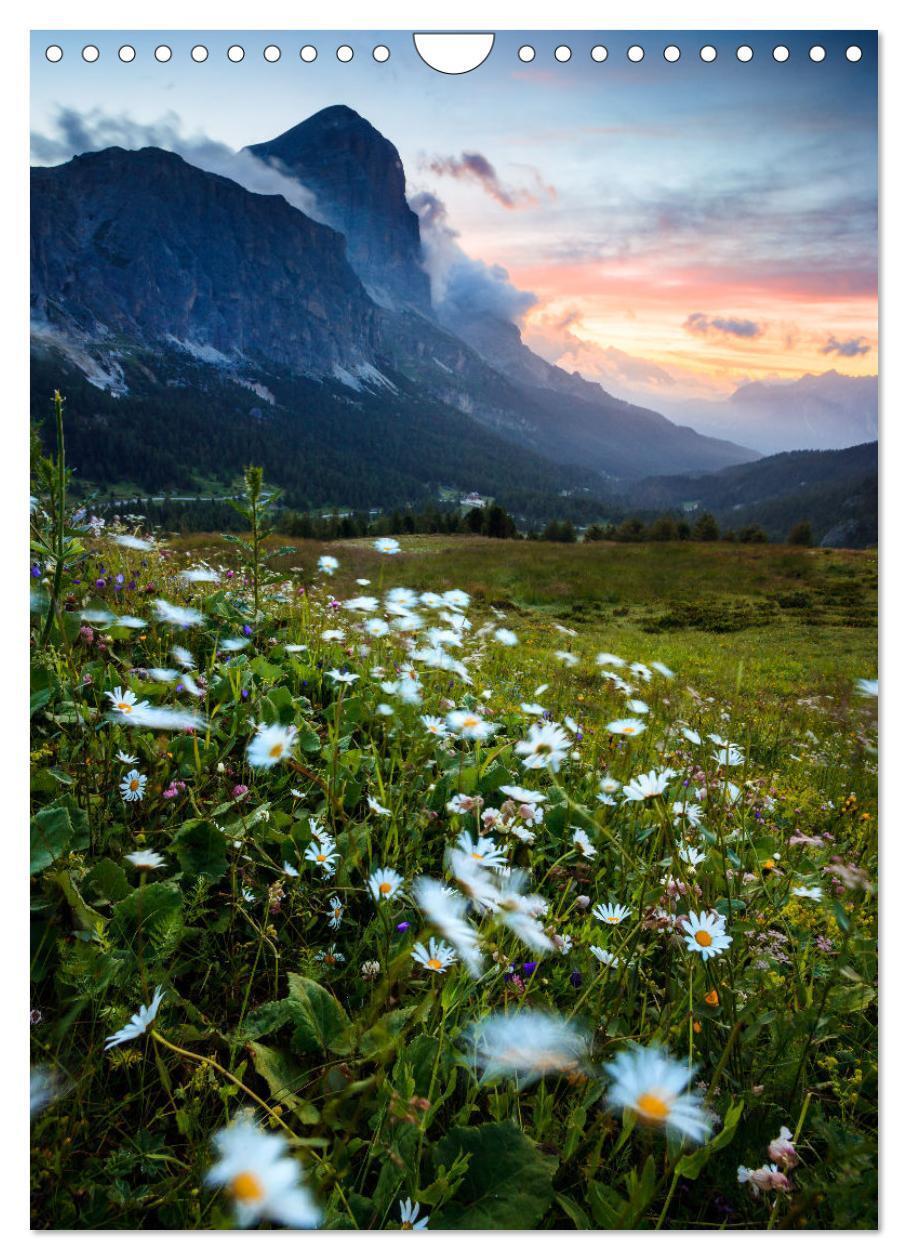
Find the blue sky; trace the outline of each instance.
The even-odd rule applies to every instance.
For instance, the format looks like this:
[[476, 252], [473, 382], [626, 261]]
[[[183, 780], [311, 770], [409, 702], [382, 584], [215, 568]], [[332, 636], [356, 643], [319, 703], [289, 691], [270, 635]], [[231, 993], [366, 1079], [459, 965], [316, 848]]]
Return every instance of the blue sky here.
[[[876, 370], [876, 34], [864, 32], [504, 32], [485, 63], [466, 76], [442, 76], [420, 61], [408, 32], [109, 32], [34, 33], [32, 52], [32, 117], [36, 161], [62, 161], [74, 151], [122, 133], [178, 136], [173, 147], [202, 137], [233, 149], [275, 136], [328, 104], [344, 103], [359, 111], [399, 147], [411, 194], [428, 193], [444, 205], [447, 226], [466, 255], [506, 270], [516, 317], [535, 349], [608, 384], [710, 397], [726, 395], [742, 380], [828, 370], [867, 374]], [[48, 64], [43, 49], [53, 41], [65, 49], [61, 63]], [[128, 42], [138, 51], [134, 63], [122, 65], [115, 50]], [[266, 42], [280, 45], [283, 57], [272, 65], [261, 56]], [[98, 45], [100, 60], [86, 65], [79, 53], [86, 42]], [[194, 64], [188, 50], [201, 42], [210, 50], [206, 63]], [[305, 42], [320, 49], [316, 61], [305, 65], [298, 55]], [[333, 51], [343, 42], [354, 48], [354, 59], [343, 65]], [[172, 60], [160, 65], [152, 54], [159, 43], [172, 47]], [[225, 56], [229, 45], [242, 44], [247, 55], [236, 65]], [[625, 50], [635, 43], [647, 50], [643, 62], [630, 63]], [[661, 54], [667, 43], [680, 47], [681, 59], [669, 65]], [[378, 65], [370, 52], [379, 43], [390, 48], [390, 60]], [[743, 65], [734, 55], [740, 43], [753, 47], [754, 59]], [[595, 43], [609, 48], [607, 61], [595, 63], [588, 53]], [[708, 65], [698, 55], [704, 43], [716, 46], [718, 58]], [[563, 43], [574, 51], [570, 61], [559, 64], [552, 51]], [[791, 51], [787, 62], [774, 61], [771, 50], [782, 43]], [[536, 59], [524, 65], [516, 50], [530, 42]], [[809, 60], [812, 45], [827, 49], [823, 63]], [[862, 48], [860, 62], [845, 60], [851, 44]], [[60, 129], [60, 110], [70, 111], [68, 128]]]

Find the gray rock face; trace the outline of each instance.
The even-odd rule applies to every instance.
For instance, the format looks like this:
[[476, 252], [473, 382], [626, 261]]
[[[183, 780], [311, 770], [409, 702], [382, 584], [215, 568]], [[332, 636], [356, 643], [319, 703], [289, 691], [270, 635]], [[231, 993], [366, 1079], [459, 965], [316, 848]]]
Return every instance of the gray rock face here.
[[325, 219], [346, 236], [349, 259], [375, 299], [383, 305], [411, 307], [427, 312], [430, 308], [430, 282], [420, 263], [421, 250], [418, 218], [406, 202], [404, 166], [394, 145], [351, 108], [339, 105], [326, 108], [273, 140], [250, 146], [250, 152], [298, 178], [317, 198]]
[[77, 157], [62, 166], [32, 170], [32, 304], [35, 317], [91, 339], [111, 337], [146, 343], [170, 338], [195, 347], [200, 355], [247, 358], [318, 375], [331, 371], [333, 364], [355, 364], [368, 357], [376, 342], [376, 311], [346, 258], [343, 237], [292, 208], [282, 197], [253, 194], [227, 179], [195, 168], [176, 155], [157, 149], [130, 151], [113, 148]]

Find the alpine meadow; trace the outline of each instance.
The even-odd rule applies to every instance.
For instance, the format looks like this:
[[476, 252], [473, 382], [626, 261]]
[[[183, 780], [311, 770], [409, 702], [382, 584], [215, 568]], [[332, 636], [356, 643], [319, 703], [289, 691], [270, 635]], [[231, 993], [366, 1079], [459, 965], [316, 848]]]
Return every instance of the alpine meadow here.
[[132, 32], [33, 34], [30, 587], [31, 1223], [33, 1230], [877, 1230], [878, 796], [875, 41], [868, 32], [714, 32], [640, 33], [647, 63], [635, 66], [633, 32], [503, 32], [472, 72], [440, 76], [405, 32], [292, 33]]

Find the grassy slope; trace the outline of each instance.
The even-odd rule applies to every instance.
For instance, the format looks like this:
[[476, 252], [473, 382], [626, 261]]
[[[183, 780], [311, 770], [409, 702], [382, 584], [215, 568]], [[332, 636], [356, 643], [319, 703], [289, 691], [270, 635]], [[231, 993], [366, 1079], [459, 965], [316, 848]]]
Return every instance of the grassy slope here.
[[[405, 554], [382, 563], [368, 540], [324, 543], [280, 538], [277, 543], [294, 546], [297, 554], [282, 558], [281, 567], [310, 569], [316, 557], [327, 551], [343, 560], [335, 587], [340, 598], [362, 593], [353, 580], [364, 575], [377, 583], [382, 568], [384, 585], [407, 584], [421, 589], [457, 586], [521, 619], [524, 635], [539, 627], [528, 641], [541, 652], [552, 647], [549, 625], [552, 616], [578, 633], [578, 640], [565, 639], [557, 646], [592, 645], [632, 659], [662, 659], [696, 685], [753, 694], [770, 687], [776, 694], [802, 696], [818, 691], [840, 695], [854, 677], [876, 677], [877, 553], [720, 544], [573, 545], [500, 541], [469, 537], [432, 536], [405, 539]], [[229, 559], [227, 546], [211, 535], [178, 540], [181, 547]], [[666, 615], [683, 624], [652, 633], [656, 620]], [[719, 633], [701, 626], [739, 624], [743, 628]]]

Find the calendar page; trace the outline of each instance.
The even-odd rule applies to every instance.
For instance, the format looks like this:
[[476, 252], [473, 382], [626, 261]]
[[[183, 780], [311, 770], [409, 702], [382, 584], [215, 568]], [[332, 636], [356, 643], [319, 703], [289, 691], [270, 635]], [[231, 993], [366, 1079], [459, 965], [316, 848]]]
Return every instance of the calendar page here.
[[32, 1227], [50, 1230], [831, 1230], [876, 1229], [877, 525], [877, 40], [875, 31], [141, 31], [31, 32], [31, 583]]

